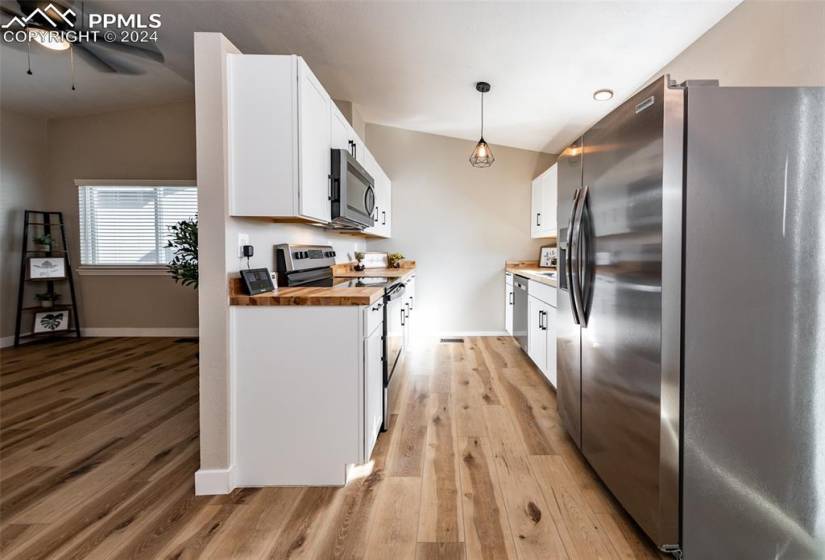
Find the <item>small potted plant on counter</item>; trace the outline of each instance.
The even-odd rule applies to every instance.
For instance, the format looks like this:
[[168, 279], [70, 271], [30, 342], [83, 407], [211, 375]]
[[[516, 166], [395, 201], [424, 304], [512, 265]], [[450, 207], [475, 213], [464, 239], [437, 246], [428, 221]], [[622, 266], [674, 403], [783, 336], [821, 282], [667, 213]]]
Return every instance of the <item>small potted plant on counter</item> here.
[[34, 243], [37, 251], [51, 252], [52, 248], [53, 240], [50, 234], [44, 234], [38, 236], [34, 238]]
[[354, 251], [354, 255], [356, 262], [353, 266], [354, 271], [361, 271], [365, 270], [365, 265], [363, 261], [365, 257], [365, 253], [360, 251]]
[[47, 292], [35, 294], [35, 298], [39, 301], [42, 308], [52, 308], [57, 300], [61, 297], [60, 294]]
[[396, 252], [394, 253], [389, 253], [387, 257], [388, 263], [389, 268], [400, 268], [400, 264], [403, 259], [404, 261], [404, 254]]

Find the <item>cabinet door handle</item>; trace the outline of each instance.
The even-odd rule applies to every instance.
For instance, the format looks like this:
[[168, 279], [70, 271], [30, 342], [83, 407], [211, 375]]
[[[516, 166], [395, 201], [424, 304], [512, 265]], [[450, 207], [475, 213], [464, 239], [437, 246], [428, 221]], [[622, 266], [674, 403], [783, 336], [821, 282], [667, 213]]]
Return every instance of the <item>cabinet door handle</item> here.
[[382, 211], [382, 225], [386, 225], [386, 211]]
[[510, 291], [512, 292], [509, 292], [509, 303], [510, 305], [514, 305], [514, 292]]
[[405, 312], [404, 308], [402, 308], [400, 309], [401, 317], [401, 326], [405, 326], [405, 321], [406, 317], [405, 316]]
[[541, 222], [540, 218], [541, 216], [541, 212], [537, 212], [536, 217], [536, 226], [539, 227], [541, 226]]
[[410, 296], [410, 309], [413, 309], [414, 307], [414, 296]]
[[332, 201], [332, 178], [331, 174], [328, 174], [328, 200]]

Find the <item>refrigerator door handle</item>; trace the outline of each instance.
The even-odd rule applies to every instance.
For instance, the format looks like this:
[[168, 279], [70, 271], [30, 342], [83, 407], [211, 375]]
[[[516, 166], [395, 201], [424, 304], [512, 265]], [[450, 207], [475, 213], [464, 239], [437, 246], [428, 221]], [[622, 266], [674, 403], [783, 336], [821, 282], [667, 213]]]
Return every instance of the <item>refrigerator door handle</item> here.
[[565, 252], [565, 273], [568, 289], [568, 296], [570, 299], [570, 305], [575, 325], [580, 324], [573, 286], [572, 265], [574, 249], [573, 242], [573, 227], [580, 193], [580, 189], [576, 188], [573, 195], [571, 214], [567, 230], [567, 248]]
[[575, 216], [573, 226], [571, 229], [573, 241], [575, 241], [575, 246], [571, 252], [575, 257], [575, 263], [571, 268], [570, 272], [571, 278], [570, 287], [570, 291], [573, 295], [578, 322], [583, 327], [587, 327], [587, 319], [584, 306], [582, 284], [582, 276], [583, 272], [581, 264], [582, 255], [580, 250], [582, 238], [582, 219], [584, 210], [589, 192], [589, 188], [586, 184], [581, 190], [578, 197], [578, 202], [574, 212]]

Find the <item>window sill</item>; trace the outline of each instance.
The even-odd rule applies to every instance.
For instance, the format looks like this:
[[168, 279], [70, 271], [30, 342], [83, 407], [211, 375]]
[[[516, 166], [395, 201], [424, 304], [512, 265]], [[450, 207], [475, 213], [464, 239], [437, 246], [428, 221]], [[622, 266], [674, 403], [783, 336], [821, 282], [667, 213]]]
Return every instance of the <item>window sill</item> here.
[[168, 276], [169, 274], [167, 267], [163, 265], [83, 265], [77, 268], [77, 271], [80, 276], [154, 276], [158, 275]]

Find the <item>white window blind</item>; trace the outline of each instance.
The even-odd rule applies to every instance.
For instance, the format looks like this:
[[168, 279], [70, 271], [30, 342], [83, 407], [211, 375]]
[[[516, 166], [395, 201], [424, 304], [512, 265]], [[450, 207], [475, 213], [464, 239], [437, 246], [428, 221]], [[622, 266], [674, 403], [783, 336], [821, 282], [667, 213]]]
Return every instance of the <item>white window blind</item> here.
[[86, 265], [165, 265], [172, 259], [172, 252], [166, 247], [170, 234], [169, 227], [181, 220], [194, 217], [197, 212], [197, 188], [189, 186], [123, 186], [79, 185], [79, 200], [81, 243], [81, 264]]

